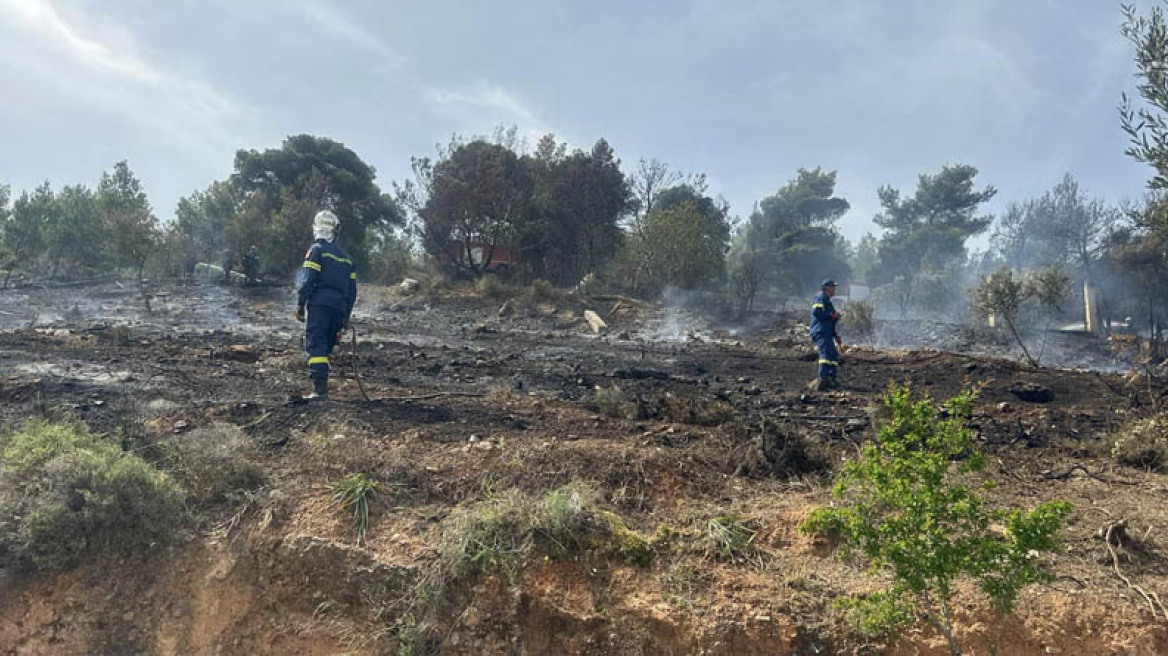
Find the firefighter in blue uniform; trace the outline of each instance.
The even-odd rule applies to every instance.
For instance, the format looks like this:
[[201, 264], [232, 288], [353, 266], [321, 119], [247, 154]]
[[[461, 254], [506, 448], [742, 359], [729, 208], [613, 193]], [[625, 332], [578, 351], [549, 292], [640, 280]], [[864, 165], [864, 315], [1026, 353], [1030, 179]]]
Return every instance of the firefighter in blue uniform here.
[[836, 283], [831, 279], [825, 279], [821, 286], [821, 292], [813, 299], [811, 311], [810, 334], [817, 347], [819, 358], [817, 387], [821, 390], [838, 389], [837, 371], [841, 360], [837, 346], [841, 346], [842, 342], [836, 328], [839, 316], [832, 303], [831, 299], [835, 294]]
[[335, 242], [340, 222], [332, 212], [322, 211], [315, 215], [313, 224], [314, 242], [305, 255], [298, 291], [298, 304], [295, 315], [298, 321], [306, 321], [305, 349], [314, 390], [309, 399], [328, 400], [329, 356], [341, 333], [347, 329], [357, 293], [357, 277], [353, 262]]

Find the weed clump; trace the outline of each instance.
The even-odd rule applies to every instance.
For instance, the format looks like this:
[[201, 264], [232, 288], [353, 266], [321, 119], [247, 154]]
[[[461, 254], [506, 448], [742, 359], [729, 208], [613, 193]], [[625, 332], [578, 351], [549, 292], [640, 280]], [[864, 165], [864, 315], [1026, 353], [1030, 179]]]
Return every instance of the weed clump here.
[[722, 401], [705, 399], [684, 398], [667, 393], [664, 399], [664, 417], [673, 422], [699, 426], [718, 426], [731, 420], [734, 416], [734, 408]]
[[734, 429], [738, 439], [746, 444], [746, 453], [739, 459], [738, 472], [755, 476], [771, 476], [783, 479], [822, 474], [830, 470], [831, 462], [825, 449], [802, 435], [794, 427], [782, 425], [770, 419], [764, 419], [757, 424], [737, 423]]
[[172, 444], [173, 473], [188, 492], [193, 502], [200, 505], [210, 505], [240, 499], [243, 494], [262, 485], [264, 478], [262, 470], [248, 458], [250, 447], [246, 438], [238, 427], [230, 424], [218, 424], [194, 430]]
[[332, 502], [342, 510], [351, 511], [357, 544], [363, 542], [368, 526], [370, 502], [379, 485], [363, 473], [356, 473], [348, 476], [332, 484]]
[[866, 300], [849, 301], [841, 316], [841, 324], [847, 336], [863, 339], [869, 338], [875, 333], [875, 306], [873, 302]]
[[555, 287], [549, 282], [543, 279], [535, 279], [529, 286], [526, 291], [527, 300], [531, 302], [548, 302], [558, 300], [559, 295]]
[[1147, 470], [1161, 472], [1168, 468], [1168, 418], [1161, 416], [1154, 416], [1137, 421], [1125, 427], [1114, 439], [1111, 450], [1112, 457], [1120, 464]]
[[626, 416], [628, 407], [626, 396], [619, 386], [614, 386], [606, 388], [597, 386], [594, 395], [594, 401], [600, 413], [613, 418], [622, 418]]
[[999, 620], [998, 636], [1023, 587], [1052, 579], [1040, 555], [1058, 548], [1057, 532], [1070, 511], [1069, 503], [1054, 500], [1031, 509], [990, 510], [977, 490], [962, 484], [959, 477], [982, 471], [985, 457], [975, 448], [971, 431], [965, 426], [976, 391], [966, 391], [946, 401], [943, 415], [928, 398], [913, 401], [909, 388], [892, 386], [883, 398], [891, 417], [857, 459], [845, 465], [834, 487], [841, 506], [817, 509], [800, 527], [803, 532], [837, 537], [845, 549], [861, 552], [876, 570], [889, 573], [894, 583], [877, 595], [840, 601], [860, 631], [890, 635], [922, 616], [948, 641], [950, 655], [962, 653], [955, 634], [953, 613], [956, 580], [969, 577], [989, 600]]
[[757, 531], [749, 526], [750, 519], [739, 515], [723, 515], [711, 519], [707, 523], [704, 539], [707, 554], [721, 560], [732, 562], [741, 561], [757, 562], [763, 553], [755, 542]]
[[124, 452], [115, 442], [90, 432], [85, 425], [32, 420], [0, 433], [0, 553], [6, 553], [21, 567], [41, 571], [68, 568], [78, 563], [83, 556], [104, 552], [122, 554], [145, 553], [173, 542], [185, 515], [183, 489], [168, 475], [132, 453]]
[[487, 502], [456, 510], [447, 521], [443, 543], [439, 549], [447, 580], [476, 572], [497, 570], [511, 576], [533, 554], [558, 557], [570, 554], [592, 553], [626, 560], [645, 565], [652, 557], [651, 543], [637, 532], [629, 529], [621, 516], [598, 507], [598, 494], [588, 486], [575, 483], [552, 490], [541, 498], [527, 496], [513, 490], [491, 495]]
[[505, 286], [495, 274], [485, 274], [477, 280], [475, 287], [479, 295], [490, 298], [496, 298], [501, 296], [507, 291]]

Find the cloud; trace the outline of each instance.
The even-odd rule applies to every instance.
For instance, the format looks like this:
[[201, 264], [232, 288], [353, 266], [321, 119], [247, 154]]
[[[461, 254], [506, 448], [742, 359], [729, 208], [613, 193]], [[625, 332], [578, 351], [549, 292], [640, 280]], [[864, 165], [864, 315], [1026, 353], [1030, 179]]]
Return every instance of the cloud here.
[[321, 1], [315, 0], [306, 0], [298, 5], [299, 11], [318, 28], [377, 55], [386, 63], [394, 67], [399, 67], [405, 64], [405, 57], [393, 49], [377, 36], [365, 28]]
[[104, 32], [90, 23], [88, 33], [69, 21], [50, 0], [0, 0], [0, 29], [9, 32], [6, 44], [15, 59], [8, 62], [12, 71], [29, 79], [23, 85], [28, 95], [36, 95], [38, 86], [45, 94], [44, 102], [73, 107], [83, 103], [92, 110], [115, 114], [135, 126], [146, 126], [163, 135], [171, 142], [221, 157], [225, 147], [229, 153], [243, 142], [243, 135], [252, 134], [261, 123], [253, 110], [221, 90], [187, 72], [169, 71], [142, 58], [132, 38], [117, 25], [105, 25]]
[[535, 112], [513, 94], [497, 84], [481, 81], [477, 84], [467, 88], [455, 89], [431, 88], [426, 93], [428, 100], [441, 107], [458, 114], [463, 121], [472, 124], [467, 127], [472, 130], [505, 124], [516, 124], [522, 137], [530, 143], [536, 143], [541, 136], [553, 131], [547, 124], [536, 116]]

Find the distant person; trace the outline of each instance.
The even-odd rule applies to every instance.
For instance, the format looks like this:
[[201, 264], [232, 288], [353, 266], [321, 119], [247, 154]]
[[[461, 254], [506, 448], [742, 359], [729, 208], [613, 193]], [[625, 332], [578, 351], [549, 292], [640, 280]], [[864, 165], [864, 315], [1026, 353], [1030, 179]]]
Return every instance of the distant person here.
[[305, 255], [295, 317], [299, 321], [306, 321], [305, 350], [314, 389], [308, 399], [328, 401], [329, 356], [341, 333], [348, 329], [350, 316], [356, 299], [357, 289], [357, 276], [353, 262], [335, 242], [341, 224], [331, 211], [322, 211], [316, 214], [313, 223], [314, 242]]
[[245, 254], [242, 261], [246, 278], [248, 284], [254, 284], [258, 278], [259, 261], [258, 254], [258, 249], [256, 245], [252, 245]]
[[220, 254], [220, 260], [222, 271], [222, 280], [225, 284], [230, 282], [230, 275], [234, 258], [230, 248], [224, 247]]
[[822, 282], [821, 291], [813, 300], [811, 312], [810, 335], [814, 341], [818, 350], [818, 378], [815, 384], [817, 389], [822, 390], [838, 389], [839, 385], [837, 375], [840, 358], [837, 346], [842, 346], [842, 341], [837, 331], [839, 316], [830, 299], [835, 295], [836, 283], [830, 278]]

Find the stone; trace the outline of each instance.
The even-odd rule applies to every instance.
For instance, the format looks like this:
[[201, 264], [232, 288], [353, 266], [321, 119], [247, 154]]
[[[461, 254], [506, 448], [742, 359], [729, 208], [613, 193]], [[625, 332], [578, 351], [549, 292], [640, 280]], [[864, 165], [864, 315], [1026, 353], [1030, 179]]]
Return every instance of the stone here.
[[594, 333], [599, 334], [607, 330], [608, 326], [594, 310], [586, 310], [584, 313], [584, 317]]

